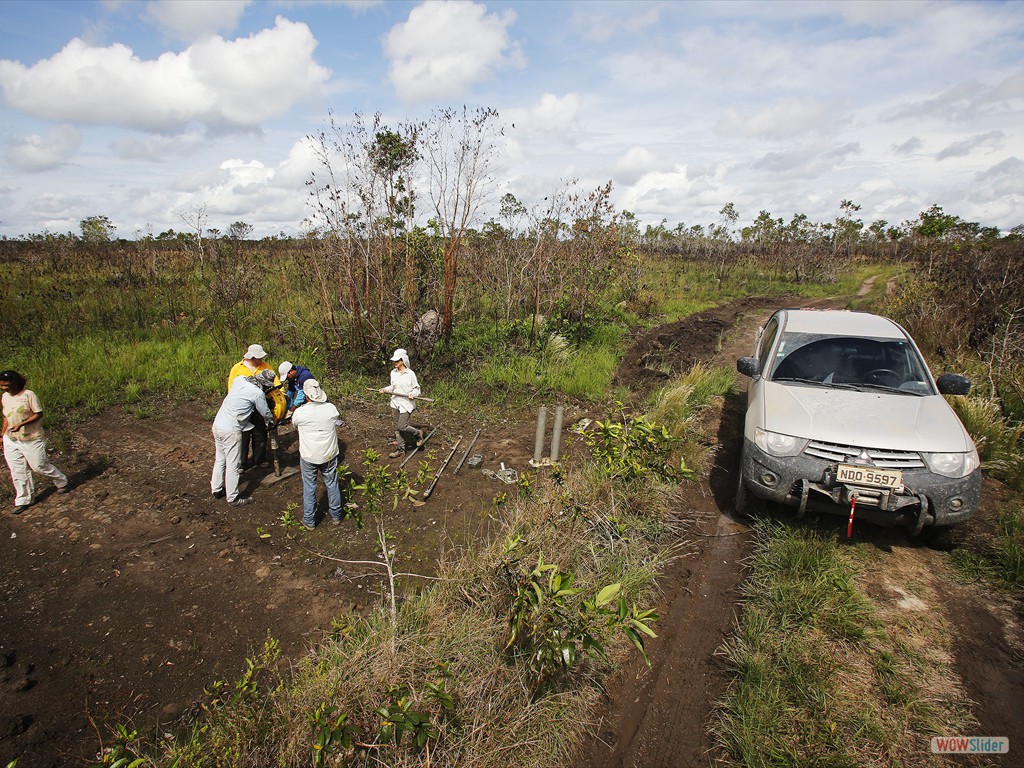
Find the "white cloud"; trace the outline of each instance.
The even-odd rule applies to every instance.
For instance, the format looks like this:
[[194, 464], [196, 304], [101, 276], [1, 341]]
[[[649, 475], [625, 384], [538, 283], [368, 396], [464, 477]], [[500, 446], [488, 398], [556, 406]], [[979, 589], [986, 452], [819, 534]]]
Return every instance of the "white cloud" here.
[[384, 38], [384, 51], [390, 62], [390, 77], [398, 97], [404, 102], [425, 101], [458, 97], [474, 84], [489, 78], [495, 69], [524, 66], [525, 61], [518, 44], [509, 40], [508, 29], [516, 19], [515, 11], [507, 10], [500, 14], [487, 14], [485, 5], [463, 0], [442, 1], [429, 0], [410, 11], [407, 21], [393, 27]]
[[998, 149], [1003, 145], [1004, 134], [1000, 131], [992, 131], [985, 134], [976, 136], [950, 144], [937, 153], [936, 159], [941, 160], [953, 157], [964, 157], [969, 155], [976, 149]]
[[586, 40], [601, 43], [619, 37], [624, 31], [633, 34], [645, 31], [658, 23], [666, 7], [660, 3], [643, 8], [634, 2], [618, 6], [590, 3], [572, 14], [572, 24]]
[[188, 42], [220, 32], [229, 32], [235, 29], [250, 0], [218, 0], [214, 2], [204, 2], [193, 0], [153, 0], [146, 5], [146, 14], [176, 38]]
[[836, 122], [843, 121], [843, 113], [838, 106], [811, 99], [788, 99], [749, 115], [743, 115], [736, 109], [727, 109], [718, 123], [718, 129], [727, 134], [772, 139], [786, 139], [810, 133], [834, 134]]
[[67, 163], [74, 155], [82, 143], [81, 135], [77, 129], [69, 125], [63, 125], [52, 128], [45, 136], [36, 134], [12, 140], [8, 152], [8, 160], [12, 166], [22, 171], [35, 172], [53, 169]]
[[527, 133], [556, 133], [563, 136], [574, 129], [583, 102], [578, 94], [571, 93], [560, 96], [545, 92], [534, 105], [528, 108], [513, 108], [502, 111], [501, 116], [504, 122], [515, 126], [515, 135], [521, 136]]
[[1024, 215], [1019, 208], [1021, 202], [1024, 197], [1024, 161], [1016, 157], [1010, 157], [979, 173], [975, 177], [975, 182], [983, 187], [982, 194], [983, 199], [995, 200], [1001, 198], [1010, 198], [1018, 206], [1017, 217], [1024, 220]]
[[801, 145], [789, 150], [769, 152], [751, 165], [753, 169], [792, 178], [816, 178], [837, 170], [846, 165], [848, 156], [861, 153], [861, 146], [854, 141], [838, 146], [817, 146]]
[[143, 61], [126, 46], [92, 47], [75, 38], [60, 52], [27, 68], [17, 61], [0, 60], [0, 88], [8, 105], [37, 118], [76, 123], [123, 126], [147, 131], [171, 133], [181, 131], [193, 120], [215, 129], [255, 129], [264, 121], [284, 114], [294, 105], [315, 96], [329, 73], [312, 59], [316, 42], [307, 26], [278, 17], [275, 27], [242, 39], [227, 41], [219, 37], [207, 38], [179, 54], [165, 53], [155, 60]]
[[633, 146], [628, 149], [625, 154], [620, 157], [615, 166], [617, 183], [632, 184], [639, 180], [644, 174], [657, 169], [657, 157], [645, 147]]
[[897, 145], [893, 145], [893, 150], [896, 154], [903, 155], [910, 155], [920, 150], [923, 146], [923, 142], [918, 136], [914, 136], [909, 139]]

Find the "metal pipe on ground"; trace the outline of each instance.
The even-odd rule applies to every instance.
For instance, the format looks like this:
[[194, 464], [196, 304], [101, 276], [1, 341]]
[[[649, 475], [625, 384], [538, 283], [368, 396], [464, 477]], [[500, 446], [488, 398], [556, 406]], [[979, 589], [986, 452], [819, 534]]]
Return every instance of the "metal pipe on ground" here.
[[481, 432], [482, 431], [478, 429], [472, 440], [469, 444], [461, 459], [454, 470], [453, 475], [457, 475], [468, 457], [471, 450], [475, 444]]
[[430, 484], [425, 490], [422, 496], [421, 500], [417, 500], [413, 501], [413, 506], [422, 506], [432, 494], [437, 483], [448, 464], [464, 438], [460, 435], [438, 470]]

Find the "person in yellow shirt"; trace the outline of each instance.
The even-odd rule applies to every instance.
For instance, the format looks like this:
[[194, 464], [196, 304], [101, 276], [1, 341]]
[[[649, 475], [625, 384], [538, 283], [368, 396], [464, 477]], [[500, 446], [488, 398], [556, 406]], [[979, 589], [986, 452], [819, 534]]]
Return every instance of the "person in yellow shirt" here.
[[[240, 452], [243, 471], [252, 467], [266, 465], [269, 461], [266, 454], [267, 446], [267, 427], [263, 418], [254, 413], [250, 420], [252, 427], [243, 431]], [[250, 344], [242, 359], [230, 369], [227, 381], [227, 390], [230, 391], [232, 383], [239, 376], [252, 376], [262, 370], [270, 370], [274, 375], [274, 385], [277, 386], [280, 382], [275, 371], [265, 360], [267, 353], [261, 344]], [[250, 443], [252, 447], [252, 458], [249, 458]]]

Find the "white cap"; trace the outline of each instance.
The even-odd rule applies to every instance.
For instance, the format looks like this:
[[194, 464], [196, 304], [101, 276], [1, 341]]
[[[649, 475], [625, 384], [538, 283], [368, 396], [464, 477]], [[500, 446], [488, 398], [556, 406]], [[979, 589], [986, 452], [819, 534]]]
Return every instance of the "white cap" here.
[[283, 361], [278, 368], [278, 377], [283, 381], [294, 366], [291, 362], [287, 361]]
[[390, 359], [392, 362], [400, 360], [408, 360], [408, 355], [407, 351], [403, 348], [397, 348]]
[[303, 385], [303, 391], [306, 395], [307, 399], [312, 402], [319, 403], [327, 402], [327, 397], [318, 381], [309, 378]]
[[244, 357], [247, 359], [263, 359], [267, 354], [261, 344], [251, 344], [248, 348]]

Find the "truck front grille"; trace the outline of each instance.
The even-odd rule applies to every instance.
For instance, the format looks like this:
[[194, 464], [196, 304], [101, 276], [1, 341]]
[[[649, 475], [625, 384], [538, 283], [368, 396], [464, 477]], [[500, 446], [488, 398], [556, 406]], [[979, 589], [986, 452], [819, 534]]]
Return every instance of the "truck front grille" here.
[[804, 452], [806, 455], [836, 463], [856, 460], [865, 450], [872, 464], [880, 468], [899, 469], [918, 469], [926, 466], [918, 452], [870, 448], [819, 441], [810, 441]]

